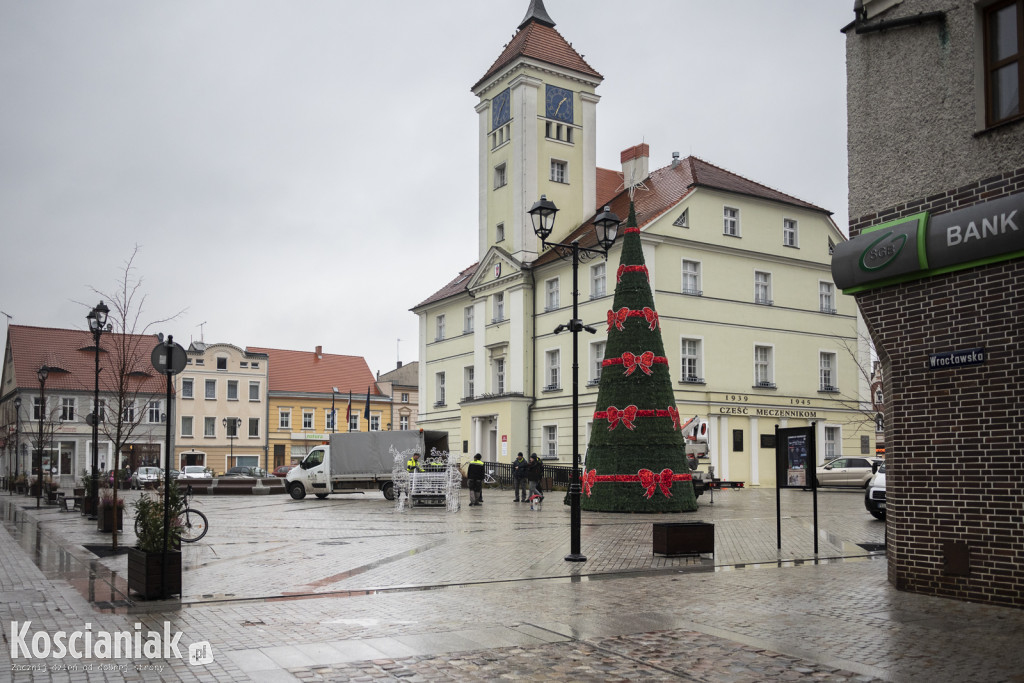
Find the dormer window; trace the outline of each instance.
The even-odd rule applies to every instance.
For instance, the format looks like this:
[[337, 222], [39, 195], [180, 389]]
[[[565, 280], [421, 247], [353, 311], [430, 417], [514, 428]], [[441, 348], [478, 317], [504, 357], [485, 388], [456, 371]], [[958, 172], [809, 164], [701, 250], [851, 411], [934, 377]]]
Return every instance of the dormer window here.
[[217, 357], [216, 360], [216, 364], [217, 370], [227, 370], [227, 357]]

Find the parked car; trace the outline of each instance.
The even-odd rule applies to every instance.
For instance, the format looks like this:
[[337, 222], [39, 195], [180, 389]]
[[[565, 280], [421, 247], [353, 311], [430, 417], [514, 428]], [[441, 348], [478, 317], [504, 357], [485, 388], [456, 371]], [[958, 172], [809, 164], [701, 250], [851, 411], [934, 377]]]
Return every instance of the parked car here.
[[267, 475], [266, 471], [259, 467], [245, 466], [236, 466], [231, 468], [222, 476], [227, 477], [266, 477]]
[[821, 487], [828, 486], [845, 486], [863, 488], [867, 486], [874, 473], [874, 463], [881, 462], [878, 458], [858, 457], [842, 457], [833, 460], [816, 469], [817, 485]]
[[139, 468], [131, 474], [130, 485], [132, 489], [138, 489], [158, 486], [162, 481], [162, 472], [160, 468], [152, 466], [144, 466]]
[[293, 465], [284, 465], [278, 467], [272, 472], [273, 476], [280, 477], [286, 477], [288, 472], [295, 466]]
[[212, 473], [207, 470], [204, 466], [194, 465], [187, 465], [182, 468], [179, 477], [181, 479], [207, 479], [212, 478]]
[[884, 520], [886, 516], [886, 470], [884, 461], [883, 461], [870, 481], [866, 490], [865, 497], [865, 505], [868, 512], [877, 519]]

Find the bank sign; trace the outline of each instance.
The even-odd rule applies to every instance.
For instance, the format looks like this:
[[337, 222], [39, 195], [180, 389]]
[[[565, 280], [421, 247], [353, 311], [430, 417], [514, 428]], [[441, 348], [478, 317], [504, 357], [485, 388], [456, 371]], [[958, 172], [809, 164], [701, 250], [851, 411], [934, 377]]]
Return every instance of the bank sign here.
[[869, 228], [856, 238], [836, 246], [832, 261], [833, 282], [847, 294], [1024, 256], [1024, 192], [933, 217], [925, 212]]

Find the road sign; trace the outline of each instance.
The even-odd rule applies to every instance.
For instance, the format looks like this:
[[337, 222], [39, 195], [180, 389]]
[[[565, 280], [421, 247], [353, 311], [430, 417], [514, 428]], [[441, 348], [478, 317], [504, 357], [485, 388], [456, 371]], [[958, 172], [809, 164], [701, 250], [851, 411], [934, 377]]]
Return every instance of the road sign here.
[[154, 368], [162, 374], [178, 374], [187, 366], [187, 358], [186, 353], [182, 346], [176, 343], [170, 342], [160, 342], [154, 349], [151, 356], [151, 361]]

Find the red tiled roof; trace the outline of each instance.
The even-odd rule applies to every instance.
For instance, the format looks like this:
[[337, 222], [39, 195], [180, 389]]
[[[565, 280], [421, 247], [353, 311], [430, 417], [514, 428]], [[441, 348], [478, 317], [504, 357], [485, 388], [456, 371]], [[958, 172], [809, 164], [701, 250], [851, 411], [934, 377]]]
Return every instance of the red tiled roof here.
[[330, 393], [336, 386], [341, 394], [351, 392], [365, 396], [368, 387], [372, 395], [379, 394], [373, 375], [363, 357], [322, 353], [318, 355], [315, 350], [299, 351], [252, 347], [247, 347], [247, 352], [268, 354], [269, 360], [269, 392], [295, 392]]
[[[50, 369], [45, 386], [47, 391], [93, 391], [95, 387], [95, 351], [91, 331], [11, 325], [8, 332], [8, 346], [10, 350], [16, 388], [39, 389], [37, 372], [43, 364]], [[131, 365], [140, 370], [134, 376], [139, 378], [140, 384], [131, 390], [146, 393], [163, 393], [166, 388], [166, 379], [151, 366], [151, 353], [159, 341], [152, 335], [124, 335], [109, 332], [102, 334], [100, 346], [100, 392], [109, 392], [113, 389], [109, 384], [114, 376], [111, 368], [115, 358], [129, 356], [135, 359]]]
[[428, 304], [433, 303], [458, 294], [466, 290], [467, 285], [477, 270], [479, 263], [475, 263], [460, 272], [458, 276], [439, 290], [429, 297], [415, 306], [411, 310], [415, 309]]
[[515, 60], [524, 57], [565, 68], [603, 80], [603, 76], [588, 65], [582, 56], [578, 54], [557, 30], [536, 21], [531, 21], [526, 26], [519, 30], [505, 47], [502, 53], [477, 83], [473, 85], [472, 90]]
[[[692, 156], [680, 161], [674, 169], [671, 165], [651, 172], [634, 194], [634, 202], [638, 227], [642, 228], [660, 216], [683, 199], [697, 187], [705, 187], [783, 203], [814, 211], [830, 214], [827, 210], [750, 180]], [[598, 168], [598, 212], [607, 204], [624, 222], [629, 212], [629, 193], [622, 188], [622, 173]], [[590, 218], [562, 241], [568, 243], [579, 238], [581, 247], [596, 247], [596, 236]], [[537, 266], [556, 260], [557, 256], [552, 250], [542, 255], [534, 262]], [[602, 199], [602, 192], [609, 192], [608, 198]], [[617, 192], [610, 189], [615, 181]]]

